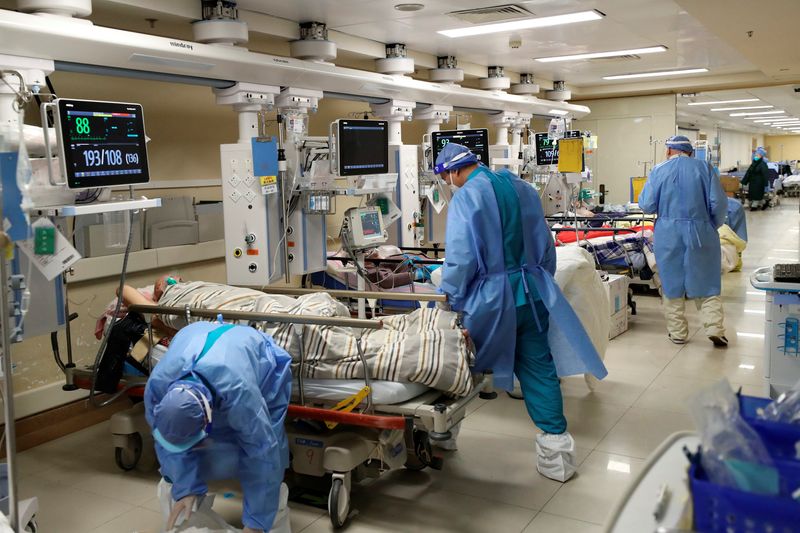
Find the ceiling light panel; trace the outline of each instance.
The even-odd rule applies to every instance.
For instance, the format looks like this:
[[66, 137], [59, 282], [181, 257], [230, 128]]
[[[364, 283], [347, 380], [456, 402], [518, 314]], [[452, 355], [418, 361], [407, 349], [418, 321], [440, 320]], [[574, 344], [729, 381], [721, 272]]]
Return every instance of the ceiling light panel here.
[[602, 19], [604, 15], [595, 10], [560, 15], [534, 18], [459, 28], [447, 30], [441, 30], [437, 32], [448, 37], [455, 38], [511, 31], [516, 31], [528, 29], [562, 25], [581, 22], [593, 21]]
[[713, 108], [709, 110], [713, 112], [728, 111], [750, 110], [753, 109], [769, 109], [775, 107], [772, 105], [761, 105], [757, 106], [749, 106], [733, 107]]
[[750, 98], [748, 99], [721, 100], [719, 101], [697, 102], [691, 102], [686, 105], [692, 106], [711, 105], [742, 103], [754, 102], [761, 101], [757, 98]]
[[768, 115], [779, 114], [783, 114], [786, 112], [783, 110], [777, 110], [773, 111], [766, 111], [750, 112], [732, 113], [728, 116], [735, 117], [753, 116], [760, 115]]
[[667, 47], [663, 46], [651, 47], [625, 50], [597, 52], [551, 57], [535, 58], [535, 61], [546, 63], [553, 62], [583, 60], [631, 55], [639, 55], [663, 52], [667, 51]]
[[638, 78], [656, 77], [673, 76], [708, 72], [708, 68], [696, 68], [692, 69], [686, 69], [665, 71], [649, 72], [619, 75], [607, 76], [603, 77], [604, 80], [614, 80]]

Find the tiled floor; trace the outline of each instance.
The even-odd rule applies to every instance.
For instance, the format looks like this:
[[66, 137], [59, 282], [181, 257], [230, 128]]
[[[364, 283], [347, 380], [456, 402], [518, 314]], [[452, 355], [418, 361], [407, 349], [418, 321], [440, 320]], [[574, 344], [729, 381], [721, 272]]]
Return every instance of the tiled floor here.
[[[607, 513], [649, 454], [669, 433], [693, 427], [684, 401], [690, 394], [724, 376], [750, 394], [762, 393], [763, 295], [749, 286], [748, 275], [755, 267], [785, 260], [797, 261], [800, 233], [797, 201], [790, 201], [779, 209], [748, 214], [750, 242], [744, 257], [744, 272], [724, 276], [724, 296], [731, 346], [725, 351], [713, 348], [694, 323], [691, 341], [681, 348], [668, 342], [657, 297], [637, 296], [639, 315], [633, 318], [630, 330], [610, 343], [605, 359], [611, 375], [591, 394], [580, 377], [566, 379], [563, 385], [567, 418], [578, 445], [579, 474], [564, 486], [536, 474], [533, 438], [537, 431], [528, 418], [522, 403], [502, 395], [495, 401], [482, 403], [467, 418], [459, 440], [459, 451], [447, 453], [444, 471], [399, 471], [353, 491], [353, 505], [359, 512], [347, 532], [534, 532], [585, 533], [599, 531]], [[63, 533], [158, 532], [161, 518], [155, 496], [157, 474], [121, 473], [114, 465], [107, 422], [20, 454], [22, 497], [38, 495], [40, 531]], [[330, 521], [321, 510], [292, 505], [292, 531], [311, 533], [331, 531]], [[221, 512], [233, 521], [241, 511], [236, 498], [220, 501]]]

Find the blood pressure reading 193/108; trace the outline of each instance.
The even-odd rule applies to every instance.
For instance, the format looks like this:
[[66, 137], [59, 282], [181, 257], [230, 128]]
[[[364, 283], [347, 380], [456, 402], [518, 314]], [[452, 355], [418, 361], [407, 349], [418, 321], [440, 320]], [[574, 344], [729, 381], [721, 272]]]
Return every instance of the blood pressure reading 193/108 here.
[[149, 173], [142, 107], [137, 104], [58, 99], [58, 107], [62, 153], [67, 181], [70, 188], [88, 188], [149, 182]]

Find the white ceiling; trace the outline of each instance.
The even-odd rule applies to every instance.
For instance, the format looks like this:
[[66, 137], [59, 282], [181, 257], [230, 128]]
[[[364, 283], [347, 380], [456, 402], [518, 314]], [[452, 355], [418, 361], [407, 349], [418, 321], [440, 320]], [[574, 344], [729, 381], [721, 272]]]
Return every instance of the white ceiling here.
[[[500, 0], [462, 0], [458, 2], [439, 0], [415, 0], [426, 7], [418, 12], [404, 12], [393, 9], [402, 0], [238, 0], [240, 9], [258, 12], [298, 22], [314, 20], [327, 23], [330, 29], [381, 42], [403, 42], [411, 49], [438, 55], [456, 55], [460, 60], [486, 65], [502, 65], [513, 71], [540, 74], [549, 79], [564, 79], [573, 87], [620, 84], [626, 82], [601, 80], [606, 75], [695, 67], [706, 67], [710, 76], [758, 71], [756, 67], [735, 50], [709, 32], [672, 0], [536, 0], [512, 2]], [[453, 39], [438, 34], [437, 30], [459, 28], [469, 24], [446, 14], [452, 11], [512, 3], [531, 11], [536, 17], [596, 9], [607, 15], [601, 20], [518, 32], [523, 46], [515, 50], [509, 47], [509, 32]], [[579, 61], [543, 64], [532, 60], [539, 57], [645, 47], [664, 44], [669, 50], [663, 53], [644, 55], [638, 60]]]
[[[742, 117], [729, 117], [736, 111], [712, 112], [712, 108], [753, 106], [758, 105], [773, 105], [772, 109], [764, 109], [742, 110], [741, 112], [751, 111], [755, 112], [784, 110], [789, 118], [800, 118], [800, 93], [795, 93], [794, 89], [798, 85], [782, 85], [784, 86], [766, 87], [743, 90], [702, 92], [693, 97], [678, 97], [677, 116], [679, 124], [684, 126], [691, 125], [709, 128], [713, 129], [718, 126], [725, 129], [730, 129], [774, 135], [790, 133], [768, 126], [764, 126]], [[760, 102], [753, 102], [734, 104], [699, 106], [690, 106], [688, 102], [704, 102], [726, 100], [742, 99], [759, 98]], [[761, 116], [765, 119], [770, 116]]]

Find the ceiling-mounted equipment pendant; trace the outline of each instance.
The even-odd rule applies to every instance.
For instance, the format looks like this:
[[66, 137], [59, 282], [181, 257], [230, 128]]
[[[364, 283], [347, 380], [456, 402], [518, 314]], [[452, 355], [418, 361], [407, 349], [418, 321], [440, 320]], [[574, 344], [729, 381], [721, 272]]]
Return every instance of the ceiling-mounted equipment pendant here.
[[519, 83], [512, 84], [509, 93], [517, 95], [531, 95], [539, 93], [540, 89], [539, 85], [535, 83], [533, 73], [521, 73], [520, 76]]
[[299, 28], [300, 40], [295, 40], [290, 42], [290, 55], [295, 58], [317, 61], [333, 61], [337, 56], [337, 48], [335, 43], [328, 40], [328, 32], [326, 24], [321, 22], [312, 21], [300, 23]]
[[201, 43], [231, 46], [248, 43], [248, 29], [246, 23], [238, 20], [238, 11], [236, 2], [228, 0], [201, 0], [202, 10], [202, 20], [192, 23], [192, 28], [194, 40]]
[[434, 82], [451, 83], [461, 82], [464, 78], [464, 70], [457, 67], [457, 60], [455, 56], [439, 56], [437, 59], [438, 68], [429, 70], [429, 79]]
[[486, 90], [505, 90], [509, 88], [512, 80], [504, 75], [504, 66], [488, 66], [488, 77], [479, 79], [479, 88]]
[[568, 101], [571, 97], [571, 91], [566, 88], [565, 81], [561, 80], [556, 80], [558, 81], [554, 81], [553, 88], [554, 89], [545, 91], [546, 98], [550, 100], [557, 101]]
[[19, 11], [26, 13], [33, 13], [39, 15], [51, 15], [67, 17], [88, 17], [92, 12], [92, 0], [17, 0], [17, 7]]
[[392, 43], [386, 45], [385, 50], [386, 57], [381, 59], [376, 59], [376, 70], [382, 74], [399, 75], [403, 75], [412, 74], [415, 70], [414, 59], [407, 57], [407, 52], [406, 45], [401, 43]]

